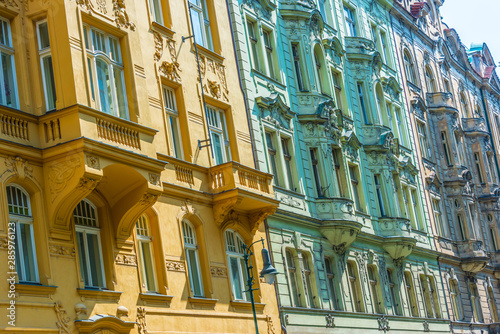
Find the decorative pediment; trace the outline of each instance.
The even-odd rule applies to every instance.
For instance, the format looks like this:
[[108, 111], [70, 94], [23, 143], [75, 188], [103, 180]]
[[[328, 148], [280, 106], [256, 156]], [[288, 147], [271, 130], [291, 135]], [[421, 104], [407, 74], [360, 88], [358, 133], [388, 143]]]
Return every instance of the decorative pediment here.
[[401, 177], [409, 181], [410, 183], [415, 184], [416, 178], [417, 173], [418, 175], [418, 168], [416, 167], [408, 156], [406, 156], [398, 161], [398, 166], [400, 170], [400, 177]]
[[296, 114], [285, 104], [280, 94], [274, 93], [267, 97], [257, 97], [256, 102], [259, 107], [261, 111], [261, 117], [265, 120], [274, 124], [275, 126], [284, 128], [290, 130], [292, 126], [291, 121]]
[[392, 98], [396, 100], [399, 99], [400, 93], [402, 92], [402, 88], [394, 77], [382, 77], [381, 80], [383, 87], [384, 91], [388, 93]]
[[87, 320], [75, 320], [75, 326], [78, 330], [79, 333], [106, 333], [121, 334], [130, 333], [131, 330], [134, 329], [136, 322], [124, 321], [116, 317], [109, 315], [98, 314], [93, 316]]
[[275, 0], [261, 0], [257, 2], [259, 2], [263, 5], [265, 9], [269, 11], [274, 11], [272, 10], [276, 9], [276, 5]]
[[425, 121], [425, 116], [426, 108], [425, 102], [420, 95], [417, 94], [413, 96], [411, 100], [412, 110], [415, 116], [419, 117], [420, 119]]
[[392, 151], [394, 155], [398, 155], [399, 153], [399, 140], [396, 138], [394, 138], [394, 133], [393, 135], [392, 131], [388, 131], [383, 133], [380, 135], [379, 147], [380, 145], [381, 147]]
[[323, 18], [318, 10], [314, 10], [309, 20], [309, 24], [310, 30], [312, 34], [313, 35], [318, 38], [320, 38], [322, 34], [324, 26]]
[[353, 131], [350, 130], [345, 132], [343, 136], [341, 138], [342, 148], [347, 156], [351, 158], [352, 159], [357, 160], [358, 158], [358, 151], [361, 146], [361, 143]]
[[331, 55], [332, 59], [336, 65], [341, 65], [343, 56], [345, 55], [346, 51], [343, 49], [342, 44], [338, 38], [334, 36], [327, 38], [323, 39], [323, 44], [324, 48], [331, 51]]

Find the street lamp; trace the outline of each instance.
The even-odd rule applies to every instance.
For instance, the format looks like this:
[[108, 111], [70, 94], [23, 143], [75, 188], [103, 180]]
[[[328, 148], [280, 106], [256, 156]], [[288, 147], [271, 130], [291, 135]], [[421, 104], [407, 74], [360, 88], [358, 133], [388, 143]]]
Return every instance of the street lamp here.
[[247, 288], [248, 288], [245, 292], [249, 292], [252, 307], [254, 322], [255, 324], [256, 334], [259, 334], [256, 313], [254, 296], [253, 295], [253, 291], [258, 290], [253, 288], [255, 281], [253, 275], [253, 266], [250, 260], [250, 256], [253, 255], [251, 248], [255, 243], [262, 242], [263, 247], [262, 252], [263, 263], [264, 262], [262, 271], [260, 273], [260, 277], [263, 277], [266, 283], [273, 284], [276, 276], [278, 272], [273, 266], [270, 259], [268, 250], [265, 247], [263, 238], [259, 239], [248, 246], [245, 244], [243, 244], [244, 254], [244, 259], [246, 267], [247, 273]]

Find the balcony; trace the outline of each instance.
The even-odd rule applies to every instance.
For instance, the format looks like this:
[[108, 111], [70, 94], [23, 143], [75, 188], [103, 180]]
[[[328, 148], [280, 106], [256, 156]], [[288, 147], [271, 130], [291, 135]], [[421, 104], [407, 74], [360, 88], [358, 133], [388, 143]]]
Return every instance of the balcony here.
[[427, 106], [430, 111], [439, 112], [447, 112], [445, 111], [454, 112], [458, 112], [455, 106], [453, 99], [453, 95], [448, 92], [438, 92], [434, 93], [426, 93]]
[[349, 59], [355, 59], [366, 60], [371, 61], [373, 57], [377, 52], [375, 44], [372, 40], [360, 37], [351, 37], [345, 36], [345, 46], [346, 54]]
[[395, 260], [400, 260], [405, 258], [410, 255], [417, 241], [412, 235], [411, 223], [408, 219], [402, 218], [388, 218], [380, 218], [378, 224], [381, 236], [384, 236], [384, 240], [383, 249]]
[[485, 119], [482, 117], [478, 118], [462, 118], [462, 126], [464, 133], [468, 136], [488, 136], [489, 134], [486, 123]]
[[484, 248], [483, 242], [478, 240], [465, 240], [457, 242], [457, 246], [459, 254], [462, 259], [461, 264], [463, 271], [475, 273], [478, 272], [484, 268], [489, 262], [489, 258]]
[[384, 152], [391, 148], [395, 144], [397, 143], [397, 139], [395, 139], [391, 129], [386, 126], [378, 124], [374, 125], [366, 125], [362, 126], [362, 141], [365, 151], [380, 151]]
[[360, 218], [355, 215], [354, 210], [353, 201], [346, 198], [336, 198], [318, 199], [316, 202], [316, 208], [318, 212], [318, 217], [323, 219], [320, 229], [321, 233], [328, 239], [338, 253], [344, 253], [347, 249], [355, 240], [363, 225]]

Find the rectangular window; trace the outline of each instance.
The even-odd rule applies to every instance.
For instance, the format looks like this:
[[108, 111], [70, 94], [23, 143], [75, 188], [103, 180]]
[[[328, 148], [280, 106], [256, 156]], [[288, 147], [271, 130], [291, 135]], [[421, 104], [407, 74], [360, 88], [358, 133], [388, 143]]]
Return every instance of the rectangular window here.
[[412, 208], [416, 228], [420, 230], [424, 229], [420, 215], [420, 208], [418, 200], [418, 196], [416, 190], [412, 189], [410, 193], [411, 197], [412, 205], [411, 210]]
[[54, 77], [50, 43], [48, 27], [47, 21], [45, 20], [37, 23], [37, 29], [38, 45], [40, 62], [42, 77], [45, 101], [46, 103], [46, 110], [49, 111], [55, 109], [56, 98], [55, 85], [55, 81]]
[[191, 291], [194, 297], [204, 297], [204, 292], [201, 269], [200, 268], [200, 262], [198, 252], [199, 246], [197, 242], [197, 238], [195, 228], [189, 221], [183, 220], [182, 225], [185, 254], [186, 258], [188, 275], [189, 276], [190, 284]]
[[444, 86], [445, 92], [450, 93], [451, 93], [450, 84], [449, 80], [445, 79], [444, 80]]
[[276, 153], [277, 153], [274, 142], [274, 134], [266, 131], [265, 134], [266, 142], [267, 146], [268, 156], [271, 171], [274, 176], [275, 185], [280, 186], [281, 184], [280, 180], [280, 176], [278, 172]]
[[389, 65], [389, 52], [387, 46], [387, 41], [385, 32], [381, 31], [380, 30], [380, 34], [381, 48], [382, 58], [385, 64]]
[[337, 296], [337, 291], [335, 281], [335, 276], [333, 268], [333, 263], [330, 258], [325, 258], [324, 261], [325, 265], [325, 269], [327, 282], [331, 304], [331, 308], [334, 309], [338, 309]]
[[258, 46], [258, 41], [256, 32], [255, 23], [249, 20], [247, 20], [247, 24], [248, 34], [250, 42], [250, 47], [252, 56], [253, 66], [257, 71], [261, 71], [260, 61], [259, 57]]
[[312, 279], [312, 271], [313, 269], [310, 264], [308, 255], [303, 254], [303, 264], [304, 270], [303, 270], [305, 281], [305, 288], [307, 289], [306, 293], [308, 297], [308, 303], [310, 308], [315, 308], [315, 304], [314, 302], [315, 296], [313, 288]]
[[302, 65], [300, 55], [299, 46], [297, 43], [293, 43], [292, 46], [292, 54], [295, 72], [299, 91], [306, 91], [302, 72]]
[[176, 102], [175, 91], [171, 88], [163, 86], [163, 91], [166, 116], [167, 120], [168, 134], [169, 140], [171, 147], [171, 151], [173, 156], [179, 159], [183, 159], [182, 140], [179, 121], [179, 115]]
[[396, 290], [396, 286], [394, 281], [393, 272], [391, 269], [387, 269], [387, 273], [389, 289], [391, 302], [394, 312], [395, 315], [401, 315], [401, 313], [398, 302]]
[[380, 175], [375, 173], [374, 177], [377, 199], [378, 200], [380, 216], [385, 217], [386, 215], [386, 211], [384, 202], [384, 198], [383, 189], [381, 184]]
[[500, 249], [498, 249], [497, 240], [495, 236], [496, 235], [494, 227], [489, 229], [491, 242], [491, 247], [494, 252], [496, 252]]
[[407, 303], [410, 309], [410, 312], [413, 317], [418, 317], [418, 309], [417, 305], [415, 292], [413, 283], [412, 278], [410, 272], [406, 271], [404, 273], [404, 282], [406, 289], [406, 291]]
[[296, 269], [296, 268], [293, 256], [290, 250], [286, 250], [286, 261], [290, 283], [290, 287], [292, 296], [291, 297], [291, 301], [293, 304], [293, 306], [301, 307], [298, 289], [296, 274], [297, 274]]
[[446, 227], [445, 229], [441, 212], [441, 206], [440, 201], [436, 199], [432, 199], [432, 201], [434, 216], [435, 221], [440, 236], [447, 236]]
[[230, 145], [224, 111], [220, 109], [211, 106], [207, 106], [207, 115], [209, 127], [211, 143], [216, 166], [217, 165], [230, 161], [231, 157], [230, 149]]
[[427, 136], [427, 132], [425, 126], [425, 124], [418, 122], [417, 123], [417, 128], [422, 155], [423, 157], [428, 159], [431, 158], [431, 150]]
[[317, 151], [315, 148], [311, 148], [310, 151], [310, 157], [311, 159], [314, 182], [316, 187], [317, 195], [319, 197], [325, 197], [325, 195], [322, 187], [320, 166], [319, 165], [320, 163], [317, 157]]
[[336, 148], [332, 148], [332, 162], [334, 167], [335, 173], [334, 178], [335, 176], [335, 184], [336, 196], [343, 197], [345, 197], [344, 184], [344, 174], [342, 164], [342, 156], [341, 149]]
[[4, 83], [0, 87], [0, 104], [3, 105], [14, 108], [18, 107], [15, 67], [14, 56], [14, 50], [12, 44], [10, 25], [9, 21], [0, 17], [0, 82]]
[[383, 307], [382, 304], [382, 299], [380, 293], [380, 286], [378, 281], [378, 275], [376, 272], [376, 267], [375, 267], [371, 265], [367, 267], [368, 271], [368, 277], [373, 306], [374, 312], [380, 314], [384, 313]]
[[488, 169], [490, 174], [492, 184], [493, 183], [497, 183], [497, 179], [496, 174], [494, 168], [495, 164], [493, 159], [493, 155], [491, 154], [487, 154], [488, 165]]
[[140, 268], [142, 279], [143, 287], [149, 292], [157, 292], [157, 288], [155, 271], [155, 267], [153, 251], [153, 243], [152, 238], [150, 235], [148, 220], [145, 216], [141, 216], [136, 223], [136, 234], [138, 246], [138, 255]]
[[96, 108], [101, 111], [125, 119], [129, 119], [127, 107], [127, 101], [125, 89], [124, 72], [124, 68], [121, 57], [119, 41], [116, 37], [107, 34], [93, 27], [84, 25], [84, 32], [86, 39], [91, 42], [87, 44], [87, 52], [90, 75], [90, 79], [92, 91], [98, 90], [94, 97], [96, 101]]
[[357, 271], [355, 271], [355, 264], [351, 261], [347, 261], [347, 271], [348, 275], [351, 298], [353, 305], [353, 310], [356, 312], [362, 312], [364, 311], [363, 307], [363, 303], [361, 299], [361, 290], [359, 281], [357, 277]]
[[286, 175], [288, 183], [288, 188], [293, 191], [296, 191], [296, 188], [294, 184], [294, 180], [292, 172], [292, 158], [289, 147], [290, 143], [290, 139], [286, 138], [281, 138], [282, 149], [284, 162], [286, 171]]
[[469, 284], [471, 302], [473, 310], [474, 318], [476, 322], [480, 322], [480, 323], [484, 322], [483, 317], [480, 298], [476, 284], [472, 283]]
[[395, 116], [397, 133], [399, 141], [399, 142], [401, 145], [405, 145], [404, 128], [403, 129], [404, 126], [401, 119], [401, 113], [399, 108], [395, 108], [394, 111]]
[[77, 225], [76, 228], [76, 234], [77, 242], [80, 264], [80, 268], [84, 282], [85, 287], [104, 288], [105, 284], [103, 262], [99, 230], [94, 228], [84, 228]]
[[435, 317], [434, 312], [431, 294], [429, 283], [427, 277], [424, 275], [420, 275], [420, 282], [423, 295], [424, 303], [425, 308], [427, 317], [429, 318], [433, 318]]
[[363, 87], [361, 83], [357, 83], [358, 96], [361, 110], [363, 115], [363, 117], [365, 124], [370, 124], [366, 107], [366, 104], [364, 95], [364, 91]]
[[479, 153], [474, 153], [474, 158], [476, 170], [479, 182], [480, 183], [484, 183], [484, 179], [482, 171], [481, 161], [480, 160]]
[[276, 74], [275, 63], [274, 65], [273, 45], [271, 31], [263, 30], [263, 35], [264, 45], [266, 53], [267, 67], [267, 72], [270, 77], [276, 80], [278, 80], [278, 78]]
[[189, 5], [195, 42], [200, 45], [213, 51], [213, 45], [210, 24], [209, 16], [208, 11], [206, 0], [189, 0]]
[[149, 0], [150, 9], [153, 21], [157, 22], [159, 24], [164, 25], [163, 20], [161, 4], [161, 0]]
[[15, 225], [15, 249], [16, 253], [15, 262], [16, 270], [20, 282], [38, 282], [38, 277], [35, 245], [34, 240], [34, 233], [31, 219], [14, 218], [11, 216], [10, 223]]
[[359, 194], [360, 188], [359, 190], [360, 185], [358, 180], [357, 167], [353, 166], [349, 166], [349, 172], [352, 190], [353, 191], [353, 195], [356, 207], [356, 210], [363, 212], [364, 211], [361, 204], [360, 193]]
[[459, 289], [458, 284], [456, 280], [451, 280], [450, 278], [449, 282], [450, 290], [450, 294], [454, 315], [455, 321], [459, 321], [463, 320], [463, 315], [461, 302]]
[[351, 37], [355, 37], [357, 36], [356, 27], [356, 23], [355, 19], [354, 12], [353, 10], [349, 8], [344, 6], [344, 14], [346, 25], [346, 35]]
[[457, 215], [457, 222], [459, 226], [459, 233], [460, 233], [459, 237], [460, 239], [458, 240], [466, 240], [467, 238], [466, 228], [465, 228], [462, 216], [460, 215], [461, 214]]
[[442, 144], [444, 152], [446, 163], [449, 167], [451, 164], [450, 153], [447, 138], [446, 132], [441, 132], [441, 136]]
[[332, 72], [334, 88], [335, 92], [335, 101], [337, 105], [337, 108], [341, 110], [345, 114], [348, 110], [344, 110], [343, 106], [341, 77], [340, 73], [334, 72]]

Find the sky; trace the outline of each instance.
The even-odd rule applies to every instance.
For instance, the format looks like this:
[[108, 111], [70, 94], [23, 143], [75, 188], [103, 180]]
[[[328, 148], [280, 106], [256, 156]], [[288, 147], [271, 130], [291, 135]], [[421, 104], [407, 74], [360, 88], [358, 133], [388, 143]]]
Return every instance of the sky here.
[[[463, 44], [469, 49], [471, 43], [486, 43], [488, 46], [495, 62], [499, 67], [500, 58], [500, 0], [446, 0], [440, 9], [443, 22], [447, 24], [449, 28], [454, 28], [457, 32]], [[497, 73], [499, 73], [499, 68], [497, 68]]]

